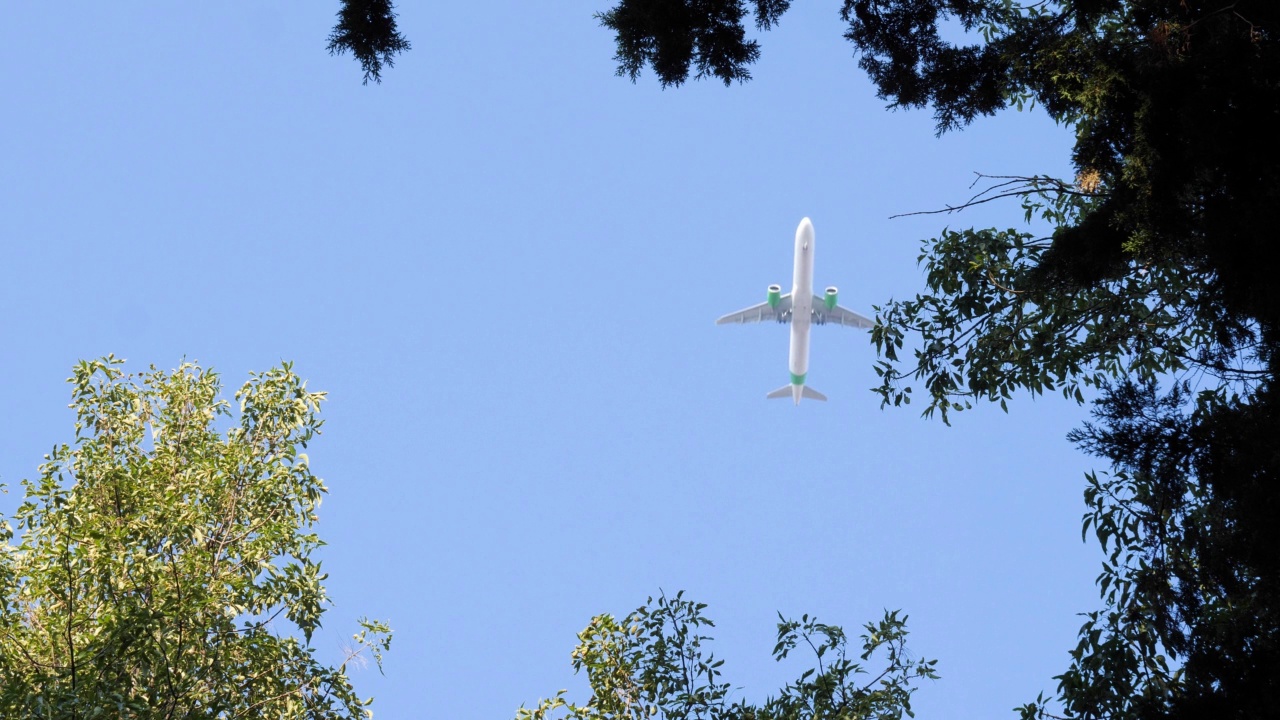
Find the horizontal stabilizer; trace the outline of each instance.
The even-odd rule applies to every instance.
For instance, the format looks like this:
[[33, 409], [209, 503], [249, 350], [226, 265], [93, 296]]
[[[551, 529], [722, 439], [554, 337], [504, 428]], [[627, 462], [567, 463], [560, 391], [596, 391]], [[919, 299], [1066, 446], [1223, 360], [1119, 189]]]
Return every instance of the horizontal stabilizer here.
[[799, 404], [800, 399], [805, 398], [821, 401], [827, 401], [826, 396], [811, 388], [806, 385], [789, 384], [776, 390], [769, 392], [765, 397], [769, 399], [790, 398], [794, 399], [795, 403]]
[[776, 390], [769, 392], [766, 396], [767, 399], [787, 398], [792, 397], [792, 385], [788, 384]]

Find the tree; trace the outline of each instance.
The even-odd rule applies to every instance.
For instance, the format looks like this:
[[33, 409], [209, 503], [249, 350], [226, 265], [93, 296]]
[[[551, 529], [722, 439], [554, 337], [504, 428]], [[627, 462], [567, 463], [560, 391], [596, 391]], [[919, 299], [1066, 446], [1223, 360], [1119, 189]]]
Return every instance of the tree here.
[[935, 660], [911, 660], [906, 653], [906, 617], [899, 618], [897, 612], [886, 612], [882, 621], [865, 625], [860, 659], [865, 662], [875, 655], [884, 655], [885, 668], [872, 677], [863, 665], [850, 658], [847, 636], [840, 627], [822, 624], [806, 615], [796, 622], [779, 616], [778, 639], [772, 655], [781, 662], [802, 643], [814, 652], [816, 665], [760, 705], [729, 701], [730, 684], [720, 681], [722, 661], [705, 648], [713, 638], [700, 633], [715, 624], [701, 614], [707, 605], [686, 600], [680, 592], [673, 598], [652, 598], [620, 622], [609, 615], [596, 616], [580, 634], [571, 658], [575, 671], [586, 670], [593, 696], [582, 706], [565, 700], [565, 691], [517, 713], [517, 720], [650, 720], [899, 720], [904, 714], [914, 718], [910, 702], [918, 679], [936, 679]]
[[[1055, 698], [1065, 717], [1259, 717], [1280, 693], [1280, 452], [1280, 411], [1275, 386], [1280, 338], [1280, 285], [1276, 284], [1272, 218], [1280, 197], [1280, 4], [1255, 0], [843, 0], [845, 31], [882, 98], [897, 107], [932, 107], [940, 134], [1009, 107], [1036, 105], [1075, 131], [1075, 178], [997, 177], [965, 205], [1019, 197], [1024, 221], [1039, 215], [1054, 228], [1045, 238], [1013, 228], [946, 231], [923, 245], [928, 292], [880, 308], [872, 338], [880, 353], [881, 396], [886, 404], [909, 404], [914, 381], [924, 387], [925, 414], [949, 415], [983, 399], [1005, 405], [1016, 391], [1061, 392], [1081, 403], [1092, 397], [1095, 418], [1069, 438], [1110, 465], [1108, 472], [1087, 474], [1084, 531], [1093, 530], [1108, 559], [1098, 580], [1105, 607], [1088, 617]], [[760, 49], [745, 33], [743, 0], [622, 0], [600, 20], [617, 34], [619, 73], [634, 77], [648, 64], [664, 84], [684, 83], [691, 63], [726, 69], [714, 75], [725, 81], [744, 80]], [[759, 0], [754, 6], [760, 29], [774, 25], [788, 3]], [[945, 25], [960, 25], [972, 39], [954, 43], [942, 39]], [[1022, 709], [1027, 718], [1050, 713], [1044, 697]]]
[[399, 33], [392, 0], [341, 0], [342, 5], [337, 15], [338, 21], [329, 37], [328, 51], [332, 54], [342, 54], [349, 51], [361, 63], [365, 85], [371, 79], [380, 84], [383, 66], [394, 67], [394, 55], [410, 50], [411, 44]]
[[230, 412], [216, 373], [186, 363], [174, 371], [124, 375], [120, 360], [111, 357], [77, 364], [71, 379], [76, 417], [76, 442], [56, 447], [41, 467], [39, 481], [24, 481], [26, 499], [12, 519], [0, 521], [0, 716], [36, 718], [366, 718], [371, 699], [359, 699], [347, 675], [348, 662], [367, 650], [379, 667], [392, 636], [384, 623], [362, 619], [351, 651], [337, 667], [320, 664], [309, 641], [325, 610], [324, 572], [310, 554], [323, 543], [311, 530], [325, 487], [301, 451], [321, 428], [317, 413], [324, 393], [309, 392], [288, 364], [253, 376], [235, 395], [240, 405], [239, 425], [219, 432]]
[[[596, 15], [600, 22], [616, 32], [618, 74], [627, 76], [634, 82], [645, 65], [651, 65], [663, 86], [679, 85], [686, 81], [692, 66], [696, 68], [695, 78], [716, 77], [726, 84], [751, 79], [747, 66], [759, 58], [758, 42], [747, 39], [743, 21], [747, 14], [746, 4], [738, 0], [712, 0], [701, 2], [686, 2], [682, 0], [623, 0], [614, 9]], [[770, 29], [790, 6], [789, 0], [756, 0], [754, 16], [756, 27], [761, 30]]]

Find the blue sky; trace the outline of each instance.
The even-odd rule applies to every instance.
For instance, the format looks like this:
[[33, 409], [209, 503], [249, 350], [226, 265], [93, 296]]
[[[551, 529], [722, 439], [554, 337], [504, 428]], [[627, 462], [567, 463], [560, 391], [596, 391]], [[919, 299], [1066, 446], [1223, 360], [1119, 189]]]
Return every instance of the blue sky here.
[[8, 92], [0, 228], [0, 482], [32, 477], [43, 453], [73, 436], [66, 379], [75, 360], [115, 352], [136, 369], [194, 359], [223, 373], [228, 390], [283, 359], [331, 397], [312, 465], [331, 487], [319, 525], [334, 604], [316, 644], [335, 661], [359, 614], [388, 619], [397, 632], [384, 678], [369, 668], [355, 677], [380, 717], [504, 718], [565, 686], [582, 695], [568, 662], [575, 634], [597, 612], [627, 613], [661, 588], [708, 602], [727, 679], [758, 700], [800, 672], [770, 660], [777, 610], [856, 628], [892, 607], [909, 613], [913, 651], [938, 660], [942, 679], [917, 693], [920, 717], [1010, 717], [1066, 667], [1082, 612], [1095, 608], [1098, 552], [1080, 541], [1082, 473], [1095, 465], [1063, 440], [1085, 411], [1056, 398], [1018, 397], [1007, 416], [992, 406], [959, 415], [950, 429], [909, 409], [880, 410], [868, 334], [836, 327], [815, 330], [809, 381], [830, 403], [765, 402], [764, 393], [787, 382], [787, 333], [778, 326], [715, 327], [716, 316], [762, 300], [769, 282], [790, 283], [793, 230], [803, 215], [816, 225], [816, 285], [839, 284], [842, 304], [858, 310], [922, 290], [918, 243], [946, 226], [1015, 226], [1020, 210], [991, 204], [959, 216], [887, 217], [965, 200], [974, 173], [1068, 175], [1069, 133], [1037, 113], [1009, 112], [938, 140], [929, 112], [888, 112], [857, 68], [833, 3], [799, 3], [764, 40], [753, 82], [730, 88], [708, 82], [662, 91], [650, 75], [634, 85], [614, 76], [612, 37], [591, 18], [608, 2], [402, 3], [401, 27], [414, 45], [379, 86], [362, 86], [356, 62], [324, 53], [334, 6], [264, 0], [252, 3], [17, 4], [0, 29], [0, 80]]

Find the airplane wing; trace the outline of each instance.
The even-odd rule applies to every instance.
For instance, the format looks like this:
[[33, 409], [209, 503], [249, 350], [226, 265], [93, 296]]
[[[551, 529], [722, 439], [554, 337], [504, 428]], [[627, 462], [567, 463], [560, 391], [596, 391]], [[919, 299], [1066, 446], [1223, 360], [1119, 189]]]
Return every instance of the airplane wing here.
[[768, 320], [783, 323], [790, 321], [792, 305], [791, 293], [787, 293], [781, 296], [775, 306], [771, 306], [767, 301], [736, 312], [725, 315], [716, 321], [716, 325], [731, 324], [740, 324], [764, 321]]
[[819, 325], [830, 323], [864, 329], [874, 328], [874, 321], [838, 305], [830, 309], [826, 307], [824, 299], [819, 296], [815, 296], [813, 301], [812, 322]]

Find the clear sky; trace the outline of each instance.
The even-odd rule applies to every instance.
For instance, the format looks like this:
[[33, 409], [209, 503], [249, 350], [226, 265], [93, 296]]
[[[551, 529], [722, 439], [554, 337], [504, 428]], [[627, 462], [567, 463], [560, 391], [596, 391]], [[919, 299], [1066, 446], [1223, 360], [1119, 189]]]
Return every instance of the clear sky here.
[[939, 660], [940, 679], [915, 696], [920, 717], [1007, 718], [1066, 668], [1082, 612], [1095, 609], [1099, 552], [1080, 541], [1082, 474], [1095, 465], [1063, 440], [1085, 413], [1057, 397], [1018, 397], [1007, 416], [992, 406], [957, 416], [951, 429], [910, 409], [880, 409], [868, 333], [837, 327], [815, 328], [809, 381], [830, 403], [766, 401], [763, 394], [787, 382], [787, 329], [774, 325], [715, 327], [716, 316], [763, 300], [768, 283], [790, 283], [794, 227], [804, 215], [816, 225], [816, 285], [839, 284], [842, 304], [859, 311], [922, 290], [918, 241], [950, 226], [1017, 225], [1016, 205], [889, 221], [888, 215], [964, 201], [974, 173], [1068, 175], [1069, 133], [1035, 112], [1010, 112], [938, 140], [928, 111], [889, 112], [875, 96], [842, 37], [838, 2], [799, 3], [764, 40], [753, 82], [730, 88], [707, 82], [662, 91], [650, 74], [635, 85], [614, 76], [612, 37], [591, 19], [608, 1], [400, 3], [402, 29], [414, 45], [380, 85], [361, 86], [358, 64], [323, 51], [337, 4], [258, 0], [238, 3], [14, 3], [0, 28], [0, 79], [7, 109], [0, 145], [0, 482], [34, 476], [43, 453], [74, 436], [66, 379], [75, 360], [115, 352], [136, 369], [193, 359], [222, 371], [228, 391], [284, 358], [329, 397], [324, 435], [309, 449], [314, 468], [330, 485], [319, 525], [334, 604], [316, 646], [334, 661], [360, 614], [387, 619], [397, 631], [384, 678], [370, 668], [355, 675], [379, 717], [504, 718], [565, 686], [583, 697], [568, 660], [575, 634], [596, 613], [625, 614], [661, 588], [708, 602], [727, 679], [758, 700], [800, 672], [770, 660], [777, 614], [811, 613], [854, 630], [891, 607], [908, 613], [913, 651]]

